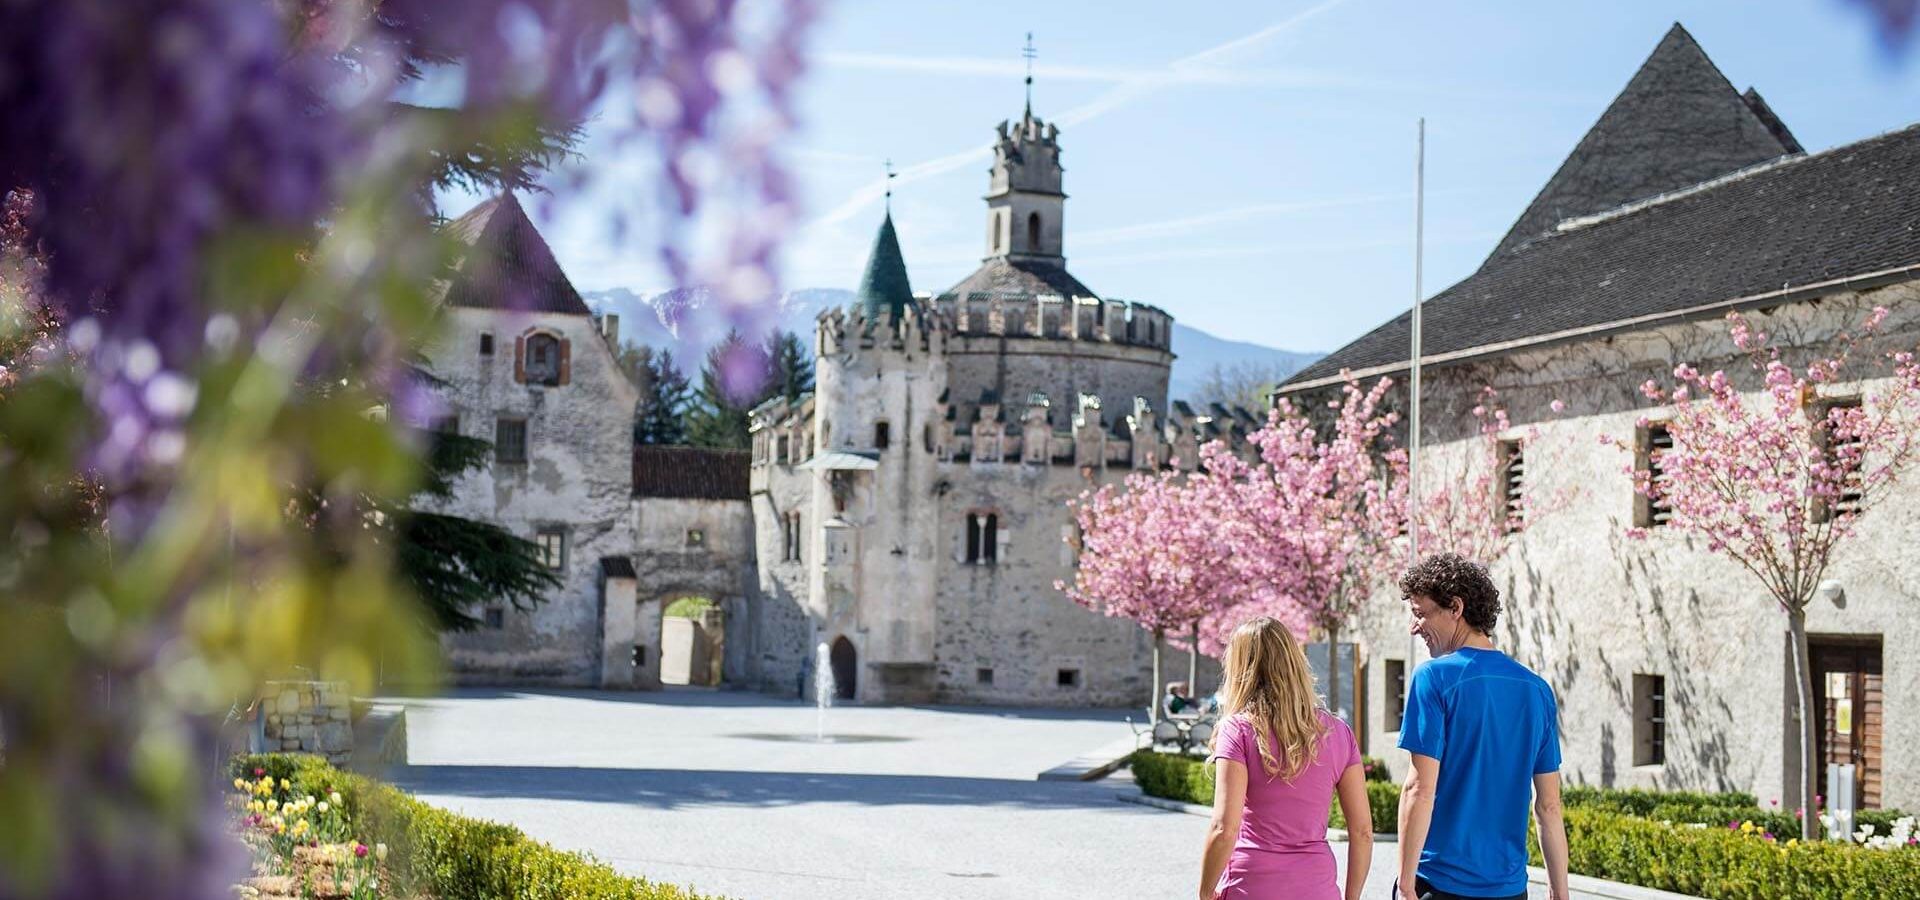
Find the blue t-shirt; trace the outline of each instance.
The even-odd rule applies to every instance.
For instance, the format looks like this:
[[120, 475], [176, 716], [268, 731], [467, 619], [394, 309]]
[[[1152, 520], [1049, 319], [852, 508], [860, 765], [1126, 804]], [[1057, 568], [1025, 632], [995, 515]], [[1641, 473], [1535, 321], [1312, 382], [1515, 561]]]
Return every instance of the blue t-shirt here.
[[1533, 775], [1558, 771], [1561, 765], [1555, 699], [1547, 682], [1497, 649], [1463, 648], [1418, 667], [1410, 683], [1398, 746], [1440, 761], [1431, 825], [1418, 866], [1418, 874], [1440, 890], [1469, 896], [1502, 897], [1526, 892], [1527, 834]]

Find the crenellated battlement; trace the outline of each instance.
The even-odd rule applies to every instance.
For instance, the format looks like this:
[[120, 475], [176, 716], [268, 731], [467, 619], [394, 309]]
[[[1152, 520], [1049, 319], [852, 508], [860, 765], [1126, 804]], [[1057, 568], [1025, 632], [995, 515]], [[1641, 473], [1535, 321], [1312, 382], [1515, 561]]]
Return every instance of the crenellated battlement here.
[[836, 307], [822, 311], [817, 319], [815, 356], [825, 357], [843, 354], [862, 356], [885, 351], [936, 353], [944, 348], [944, 338], [951, 330], [945, 319], [925, 296], [917, 297], [897, 316], [885, 310], [873, 316], [858, 306], [847, 308]]
[[1117, 299], [1087, 296], [1037, 295], [1016, 295], [974, 292], [963, 295], [946, 295], [932, 301], [942, 323], [949, 324], [954, 335], [1022, 337], [1056, 340], [1071, 340], [1118, 344], [1171, 350], [1172, 316], [1155, 306]]

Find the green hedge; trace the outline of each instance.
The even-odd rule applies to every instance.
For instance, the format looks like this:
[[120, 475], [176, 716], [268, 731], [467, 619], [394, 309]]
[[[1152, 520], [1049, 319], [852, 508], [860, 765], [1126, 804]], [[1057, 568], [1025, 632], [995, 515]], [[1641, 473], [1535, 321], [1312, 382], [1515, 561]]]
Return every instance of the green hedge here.
[[622, 875], [606, 865], [580, 855], [558, 851], [507, 825], [467, 818], [426, 804], [403, 792], [367, 778], [334, 769], [317, 757], [282, 754], [234, 757], [230, 765], [234, 777], [252, 777], [255, 769], [292, 781], [295, 791], [320, 796], [339, 790], [353, 814], [356, 836], [367, 842], [389, 845], [388, 867], [401, 897], [422, 893], [445, 900], [706, 900], [689, 890]]
[[1750, 793], [1734, 792], [1659, 791], [1644, 789], [1603, 788], [1584, 785], [1565, 785], [1563, 789], [1563, 804], [1569, 807], [1582, 807], [1642, 817], [1648, 817], [1656, 807], [1675, 804], [1696, 807], [1728, 807], [1733, 806], [1758, 808], [1758, 800]]
[[[1589, 806], [1569, 806], [1565, 814], [1569, 835], [1569, 868], [1576, 873], [1717, 900], [1867, 900], [1874, 898], [1920, 897], [1920, 850], [1877, 850], [1836, 842], [1787, 845], [1713, 826], [1673, 825]], [[1537, 845], [1532, 848], [1533, 864], [1541, 865]]]
[[[1207, 806], [1212, 806], [1214, 790], [1214, 768], [1201, 759], [1180, 755], [1141, 750], [1134, 753], [1130, 763], [1136, 782], [1147, 795]], [[1375, 833], [1394, 833], [1397, 829], [1397, 815], [1400, 789], [1398, 785], [1370, 780], [1366, 785]], [[1331, 805], [1329, 827], [1345, 828], [1344, 818], [1337, 801]]]

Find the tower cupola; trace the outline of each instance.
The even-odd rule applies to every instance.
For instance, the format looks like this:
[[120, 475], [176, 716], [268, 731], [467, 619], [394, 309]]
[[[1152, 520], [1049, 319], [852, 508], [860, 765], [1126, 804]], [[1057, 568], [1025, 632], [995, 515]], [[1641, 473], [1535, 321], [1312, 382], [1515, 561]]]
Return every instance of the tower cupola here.
[[1017, 123], [1002, 122], [998, 125], [987, 201], [989, 209], [987, 259], [1033, 260], [1063, 263], [1063, 215], [1065, 195], [1062, 190], [1063, 177], [1057, 126], [1041, 121], [1029, 108]]

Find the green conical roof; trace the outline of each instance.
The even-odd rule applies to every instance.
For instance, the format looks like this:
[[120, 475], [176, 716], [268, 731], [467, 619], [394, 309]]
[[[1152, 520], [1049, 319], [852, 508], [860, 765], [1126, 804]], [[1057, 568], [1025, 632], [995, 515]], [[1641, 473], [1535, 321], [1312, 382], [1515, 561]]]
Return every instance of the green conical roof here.
[[890, 214], [883, 220], [857, 292], [858, 305], [870, 322], [877, 320], [883, 310], [889, 313], [891, 320], [898, 320], [913, 298], [906, 269]]

